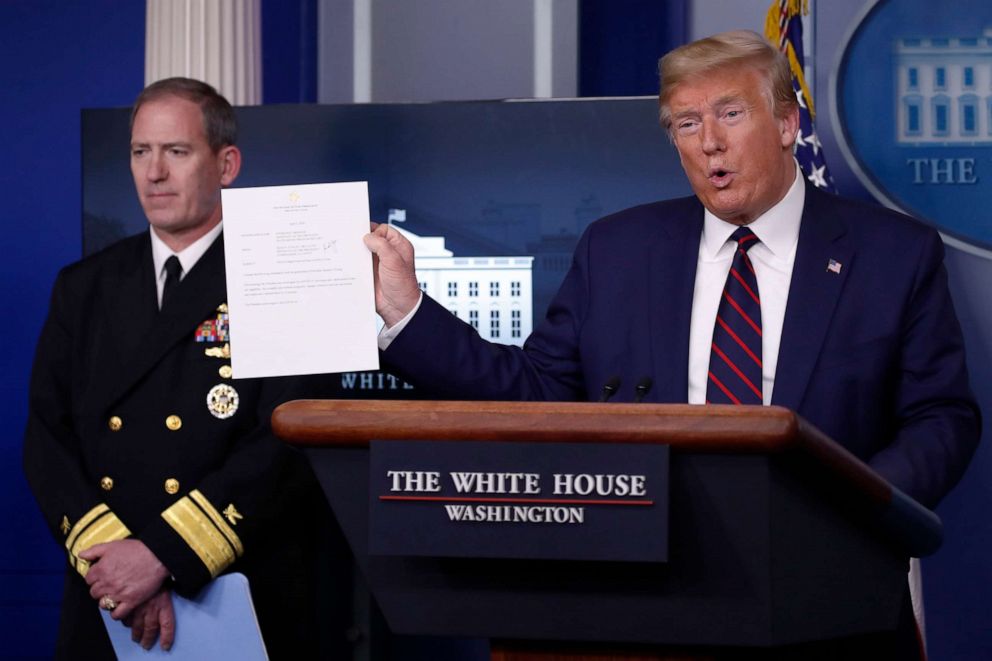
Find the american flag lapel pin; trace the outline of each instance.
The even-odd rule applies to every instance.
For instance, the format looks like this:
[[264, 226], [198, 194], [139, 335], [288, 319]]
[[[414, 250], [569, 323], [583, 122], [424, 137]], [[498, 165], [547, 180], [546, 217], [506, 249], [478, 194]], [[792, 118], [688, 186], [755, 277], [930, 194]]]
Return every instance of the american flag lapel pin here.
[[827, 266], [826, 270], [835, 274], [841, 274], [842, 264], [834, 259], [830, 259]]

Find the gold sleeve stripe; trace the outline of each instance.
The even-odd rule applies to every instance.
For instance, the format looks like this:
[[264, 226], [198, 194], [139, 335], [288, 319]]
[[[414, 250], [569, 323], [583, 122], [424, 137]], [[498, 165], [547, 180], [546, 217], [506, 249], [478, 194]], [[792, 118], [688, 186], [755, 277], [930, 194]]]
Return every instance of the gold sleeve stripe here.
[[89, 562], [78, 557], [79, 553], [94, 545], [123, 539], [131, 535], [128, 529], [112, 512], [108, 512], [80, 535], [78, 542], [71, 553], [76, 559], [76, 570], [85, 577], [89, 567]]
[[236, 550], [217, 528], [210, 519], [187, 495], [160, 514], [165, 520], [183, 539], [205, 565], [213, 578], [236, 560]]
[[88, 561], [78, 557], [81, 552], [97, 544], [105, 543], [126, 538], [131, 534], [129, 530], [120, 520], [104, 503], [90, 510], [78, 523], [67, 540], [66, 546], [69, 553], [69, 562], [84, 578], [90, 566]]
[[75, 543], [76, 539], [80, 533], [98, 517], [104, 513], [109, 511], [109, 507], [105, 503], [100, 503], [89, 511], [79, 519], [75, 525], [71, 529], [70, 533], [67, 537], [65, 544], [66, 549], [70, 551]]
[[244, 552], [242, 542], [237, 534], [217, 510], [202, 493], [195, 489], [190, 492], [189, 496], [203, 511], [210, 518], [217, 528], [227, 539], [239, 558]]

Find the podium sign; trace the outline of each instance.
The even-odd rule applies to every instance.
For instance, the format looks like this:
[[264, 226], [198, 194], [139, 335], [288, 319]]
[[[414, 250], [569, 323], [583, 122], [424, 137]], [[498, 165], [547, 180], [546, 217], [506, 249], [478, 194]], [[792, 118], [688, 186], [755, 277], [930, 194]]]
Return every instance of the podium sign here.
[[668, 559], [669, 448], [665, 445], [621, 444], [458, 442], [407, 442], [373, 441], [370, 445], [370, 551], [371, 555], [663, 562]]

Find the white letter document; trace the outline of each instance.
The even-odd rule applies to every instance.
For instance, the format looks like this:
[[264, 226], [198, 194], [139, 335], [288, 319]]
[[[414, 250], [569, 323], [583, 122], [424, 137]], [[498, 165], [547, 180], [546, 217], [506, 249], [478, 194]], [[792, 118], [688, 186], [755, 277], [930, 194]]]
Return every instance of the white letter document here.
[[367, 182], [338, 183], [225, 189], [222, 194], [232, 369], [234, 379], [373, 370], [379, 368], [372, 262], [372, 255], [361, 239], [370, 229]]

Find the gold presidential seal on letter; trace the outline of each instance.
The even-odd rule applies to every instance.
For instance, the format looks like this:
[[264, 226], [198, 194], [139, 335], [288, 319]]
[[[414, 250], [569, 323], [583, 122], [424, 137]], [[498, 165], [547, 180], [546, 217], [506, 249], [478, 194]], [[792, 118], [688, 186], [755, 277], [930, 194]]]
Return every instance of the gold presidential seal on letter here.
[[238, 407], [239, 401], [239, 397], [237, 392], [232, 386], [223, 383], [216, 385], [209, 390], [206, 400], [208, 409], [213, 416], [220, 419], [225, 419], [233, 416]]

